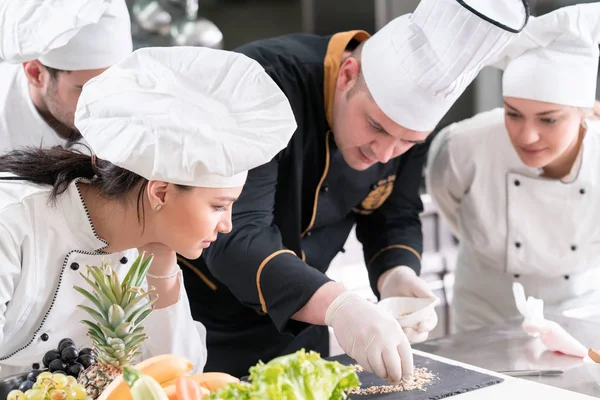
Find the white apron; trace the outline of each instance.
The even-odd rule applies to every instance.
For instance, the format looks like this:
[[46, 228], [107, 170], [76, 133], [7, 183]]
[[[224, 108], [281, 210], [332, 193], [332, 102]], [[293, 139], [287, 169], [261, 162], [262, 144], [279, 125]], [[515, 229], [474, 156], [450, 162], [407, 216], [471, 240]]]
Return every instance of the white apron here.
[[526, 294], [543, 299], [547, 308], [555, 310], [600, 303], [600, 226], [600, 130], [597, 124], [591, 122], [583, 143], [580, 165], [576, 165], [569, 182], [541, 177], [538, 170], [524, 166], [512, 146], [505, 128], [503, 109], [498, 109], [450, 126], [440, 133], [431, 146], [427, 170], [428, 189], [441, 213], [454, 229], [460, 240], [452, 308], [456, 330], [474, 329], [493, 324], [518, 315], [512, 292], [512, 283], [517, 281], [523, 284]]

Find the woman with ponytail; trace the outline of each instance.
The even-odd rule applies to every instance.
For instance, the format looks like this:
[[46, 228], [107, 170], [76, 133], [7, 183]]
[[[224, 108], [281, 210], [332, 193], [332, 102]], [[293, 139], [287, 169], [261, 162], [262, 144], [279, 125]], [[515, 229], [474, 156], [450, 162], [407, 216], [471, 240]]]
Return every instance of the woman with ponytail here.
[[0, 156], [0, 377], [22, 372], [36, 363], [63, 338], [71, 338], [80, 348], [90, 345], [86, 326], [79, 322], [86, 317], [78, 307], [86, 299], [72, 288], [88, 286], [81, 276], [87, 266], [109, 262], [123, 278], [140, 250], [153, 254], [154, 258], [147, 276], [147, 285], [155, 288], [158, 295], [153, 311], [144, 323], [148, 337], [142, 348], [142, 358], [169, 353], [180, 354], [193, 362], [195, 371], [202, 371], [206, 359], [205, 328], [192, 318], [175, 253], [191, 259], [198, 258], [216, 237], [231, 231], [231, 206], [241, 192], [248, 170], [271, 160], [288, 142], [296, 127], [292, 111], [286, 97], [258, 64], [241, 54], [203, 48], [142, 48], [86, 84], [82, 90], [75, 117], [75, 122], [93, 155], [66, 148], [26, 148]]

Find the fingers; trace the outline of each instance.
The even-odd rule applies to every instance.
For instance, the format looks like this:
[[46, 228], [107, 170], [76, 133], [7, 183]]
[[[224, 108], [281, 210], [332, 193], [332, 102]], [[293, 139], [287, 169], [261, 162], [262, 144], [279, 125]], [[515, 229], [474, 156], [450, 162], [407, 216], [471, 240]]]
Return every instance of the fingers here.
[[403, 375], [402, 364], [400, 356], [395, 346], [391, 346], [384, 349], [382, 356], [383, 361], [385, 365], [386, 372], [386, 376], [383, 378], [387, 378], [392, 384], [399, 384], [401, 380]]
[[402, 369], [403, 379], [406, 381], [411, 381], [414, 367], [414, 363], [412, 351], [410, 344], [407, 338], [403, 338], [405, 339], [401, 343], [397, 345], [397, 350], [401, 360], [402, 365]]
[[387, 372], [386, 367], [383, 360], [382, 351], [386, 350], [377, 342], [381, 340], [381, 338], [373, 338], [369, 346], [366, 350], [366, 353], [368, 361], [367, 363], [370, 367], [371, 371], [372, 372], [382, 379], [387, 379]]

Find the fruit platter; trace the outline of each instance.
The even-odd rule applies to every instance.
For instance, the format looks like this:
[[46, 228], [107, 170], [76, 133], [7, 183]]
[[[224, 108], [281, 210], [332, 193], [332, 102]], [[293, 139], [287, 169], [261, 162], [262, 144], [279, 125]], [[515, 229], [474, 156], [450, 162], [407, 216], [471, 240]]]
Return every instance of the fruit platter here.
[[88, 328], [87, 335], [92, 343], [92, 347], [79, 347], [71, 338], [64, 338], [37, 363], [32, 365], [29, 371], [0, 380], [0, 400], [202, 400], [299, 399], [341, 400], [347, 398], [348, 391], [360, 385], [354, 368], [322, 359], [318, 353], [301, 351], [266, 362], [261, 362], [250, 368], [248, 381], [244, 382], [225, 373], [211, 372], [193, 374], [193, 363], [184, 357], [173, 354], [159, 355], [135, 362], [141, 352], [141, 348], [146, 338], [142, 323], [151, 312], [157, 296], [151, 296], [154, 288], [142, 289], [146, 275], [153, 258], [142, 253], [135, 261], [122, 282], [110, 265], [88, 266], [84, 280], [91, 286], [87, 289], [79, 287], [73, 288], [90, 301], [86, 305], [79, 305], [91, 317], [83, 322]]

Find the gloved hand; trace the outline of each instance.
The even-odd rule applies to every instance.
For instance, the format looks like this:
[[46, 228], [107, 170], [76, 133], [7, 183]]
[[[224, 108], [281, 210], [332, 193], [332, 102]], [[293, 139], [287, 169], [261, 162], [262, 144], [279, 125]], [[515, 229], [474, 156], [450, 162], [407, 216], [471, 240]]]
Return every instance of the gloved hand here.
[[325, 322], [328, 326], [332, 327], [339, 344], [346, 354], [355, 360], [367, 371], [374, 373], [381, 378], [389, 380], [393, 383], [399, 383], [402, 378], [406, 381], [411, 381], [413, 372], [413, 358], [411, 346], [399, 323], [388, 313], [380, 309], [374, 304], [354, 292], [346, 291], [339, 295], [331, 304], [326, 311]]
[[[390, 271], [381, 284], [380, 291], [381, 299], [398, 296], [399, 297], [436, 298], [424, 280], [417, 276], [412, 268], [405, 266], [400, 266]], [[404, 331], [411, 343], [417, 343], [425, 341], [428, 337], [430, 332], [435, 328], [438, 322], [438, 318], [435, 310], [432, 310], [424, 315], [423, 320], [415, 327], [403, 327]]]

